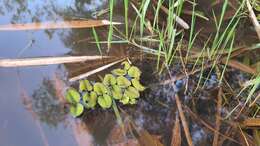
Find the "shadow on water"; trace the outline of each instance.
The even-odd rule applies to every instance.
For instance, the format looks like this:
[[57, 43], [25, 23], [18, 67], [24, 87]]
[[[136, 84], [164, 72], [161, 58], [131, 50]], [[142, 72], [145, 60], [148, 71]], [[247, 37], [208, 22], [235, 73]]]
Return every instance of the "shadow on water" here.
[[[2, 94], [0, 96], [0, 125], [1, 129], [0, 134], [0, 145], [17, 145], [21, 146], [36, 145], [54, 146], [91, 145], [115, 145], [126, 144], [122, 132], [118, 132], [119, 126], [112, 110], [105, 111], [100, 109], [93, 111], [86, 111], [82, 117], [78, 119], [74, 119], [67, 114], [68, 110], [63, 97], [64, 90], [70, 83], [67, 82], [67, 78], [103, 65], [106, 61], [63, 65], [56, 65], [37, 67], [30, 67], [15, 69], [0, 68], [0, 90]], [[171, 83], [162, 85], [162, 82], [169, 79], [168, 73], [164, 71], [161, 75], [157, 75], [155, 70], [156, 62], [147, 59], [132, 61], [143, 70], [142, 81], [145, 85], [150, 87], [143, 93], [137, 105], [126, 107], [119, 104], [122, 113], [128, 113], [122, 115], [123, 119], [127, 119], [131, 116], [131, 121], [140, 129], [144, 129], [154, 136], [159, 138], [165, 145], [170, 145], [173, 128], [177, 111], [176, 105], [173, 95], [179, 91], [183, 103], [188, 106], [184, 108], [187, 113], [192, 112], [199, 117], [190, 116], [193, 114], [186, 114], [193, 141], [195, 145], [211, 145], [214, 132], [206, 126], [200, 120], [206, 121], [211, 127], [215, 120], [216, 101], [211, 98], [217, 97], [215, 73], [210, 74], [210, 80], [207, 80], [206, 90], [202, 89], [193, 94], [199, 74], [195, 74], [188, 80], [185, 78], [178, 82], [178, 91], [172, 87]], [[1, 52], [1, 58], [31, 57], [42, 56], [81, 55], [99, 55], [97, 48], [95, 43], [89, 43], [94, 41], [91, 29], [59, 29], [57, 30], [48, 30], [17, 32], [0, 32]], [[2, 0], [0, 3], [0, 24], [19, 23], [40, 22], [58, 20], [87, 19], [95, 19], [93, 13], [102, 9], [107, 8], [108, 2], [105, 0], [71, 0], [65, 2], [61, 0], [53, 1], [32, 1], [20, 0], [8, 1]], [[131, 49], [128, 45], [114, 44], [109, 55], [116, 56], [122, 56], [129, 55]], [[174, 77], [181, 73], [181, 64], [177, 63], [172, 66], [171, 72]], [[102, 27], [97, 30], [99, 36], [101, 40], [106, 40], [107, 32], [107, 27]], [[244, 78], [245, 76], [237, 71], [226, 76], [232, 74], [232, 78]], [[229, 125], [231, 123], [224, 123], [222, 132], [232, 129]], [[132, 144], [137, 144], [136, 140], [131, 134], [127, 133], [126, 138], [133, 140]], [[123, 14], [119, 13], [115, 13], [115, 20], [123, 20]], [[237, 145], [237, 143], [223, 139], [223, 144], [230, 145]], [[183, 130], [181, 132], [183, 145], [187, 145]], [[123, 6], [118, 3], [116, 11], [123, 12]], [[239, 138], [234, 136], [239, 132], [235, 129], [230, 137]], [[185, 82], [189, 82], [189, 88], [185, 92]], [[101, 44], [102, 50], [106, 52], [106, 44]], [[98, 77], [94, 75], [91, 79], [97, 79]], [[207, 30], [204, 35], [208, 35]], [[224, 108], [223, 113], [227, 112]], [[101, 17], [105, 17], [109, 14], [107, 14]], [[103, 72], [100, 75], [107, 73]]]

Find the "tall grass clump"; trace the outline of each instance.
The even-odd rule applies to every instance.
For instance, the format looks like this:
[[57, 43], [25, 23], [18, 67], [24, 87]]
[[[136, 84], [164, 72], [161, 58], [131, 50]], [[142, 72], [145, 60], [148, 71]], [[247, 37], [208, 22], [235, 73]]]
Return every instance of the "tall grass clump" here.
[[[228, 4], [228, 0], [225, 0], [223, 5], [222, 8], [220, 17], [219, 22], [215, 16], [214, 10], [213, 12], [214, 20], [216, 27], [216, 33], [214, 36], [213, 42], [211, 44], [209, 48], [210, 48], [208, 55], [209, 60], [213, 61], [213, 63], [206, 79], [208, 79], [212, 72], [215, 68], [218, 63], [222, 53], [226, 50], [228, 51], [228, 54], [230, 54], [233, 50], [234, 49], [233, 42], [235, 38], [235, 35], [236, 29], [239, 23], [241, 18], [241, 14], [244, 7], [245, 1], [246, 0], [243, 0], [241, 4], [237, 10], [236, 11], [234, 15], [231, 19], [226, 26], [223, 23], [224, 16], [226, 12]], [[221, 76], [221, 80], [219, 81], [219, 85], [220, 84], [224, 74], [226, 67], [226, 65], [225, 65], [223, 70], [222, 71]], [[226, 61], [226, 64], [228, 63], [228, 62], [229, 57]], [[223, 32], [221, 29], [222, 28], [225, 27]], [[205, 84], [205, 82], [203, 86], [204, 88]], [[232, 46], [233, 46], [233, 47], [229, 47]]]

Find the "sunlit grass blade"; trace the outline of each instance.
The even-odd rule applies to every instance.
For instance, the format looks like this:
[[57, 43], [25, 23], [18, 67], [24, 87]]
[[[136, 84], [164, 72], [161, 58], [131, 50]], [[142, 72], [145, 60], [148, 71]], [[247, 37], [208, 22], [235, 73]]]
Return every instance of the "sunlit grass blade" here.
[[[111, 45], [111, 43], [110, 43], [112, 39], [113, 29], [113, 25], [114, 24], [110, 23], [109, 28], [108, 39], [107, 52], [109, 52]], [[113, 14], [114, 0], [110, 0], [109, 3], [109, 17], [111, 23], [113, 19]]]
[[162, 2], [162, 0], [158, 0], [156, 8], [155, 16], [154, 17], [153, 27], [154, 29], [157, 24], [158, 26], [159, 17], [158, 19], [159, 13], [159, 11], [162, 5], [163, 0]]
[[[190, 49], [191, 49], [193, 44], [196, 37], [193, 36], [194, 31], [195, 27], [195, 22], [196, 18], [195, 11], [195, 4], [193, 4], [192, 15], [191, 27], [189, 35], [189, 39], [188, 48], [185, 60], [187, 62], [188, 57]], [[194, 0], [193, 2], [195, 2]]]
[[157, 57], [158, 55], [157, 60], [157, 70], [159, 70], [160, 59], [161, 57], [161, 52], [164, 45], [164, 41], [163, 34], [159, 32], [159, 37], [160, 41], [159, 46], [158, 53]]
[[129, 1], [128, 0], [124, 0], [124, 11], [125, 11], [124, 15], [125, 19], [125, 33], [127, 39], [128, 37], [128, 18], [129, 20], [128, 15], [128, 9]]
[[217, 47], [215, 46], [217, 43], [220, 31], [220, 27], [221, 28], [224, 16], [225, 13], [228, 5], [228, 0], [225, 0], [223, 5], [222, 8], [220, 19], [217, 26], [217, 31], [215, 37], [213, 41], [213, 50]]
[[98, 48], [100, 54], [102, 57], [102, 52], [99, 39], [97, 34], [94, 27], [93, 29], [92, 27], [92, 31], [95, 39], [95, 42]]
[[225, 71], [230, 57], [233, 47], [235, 37], [235, 33], [234, 32], [232, 39], [232, 41], [231, 41], [229, 49], [228, 54], [225, 65], [224, 66], [224, 67], [219, 80], [219, 85], [221, 83], [224, 76]]
[[144, 28], [145, 24], [146, 24], [145, 20], [146, 14], [150, 1], [151, 0], [144, 0], [146, 1], [142, 1], [141, 8], [141, 12], [140, 27], [140, 36], [142, 37], [143, 36]]

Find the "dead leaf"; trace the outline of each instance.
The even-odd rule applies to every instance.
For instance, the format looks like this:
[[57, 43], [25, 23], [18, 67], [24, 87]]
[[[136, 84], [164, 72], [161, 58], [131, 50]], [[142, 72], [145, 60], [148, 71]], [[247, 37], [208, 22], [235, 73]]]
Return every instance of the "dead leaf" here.
[[[147, 146], [153, 143], [160, 146], [160, 142], [159, 140], [161, 137], [157, 135], [153, 135], [149, 133], [145, 130], [143, 129], [139, 131], [141, 132], [137, 132], [136, 129], [133, 129], [132, 128], [127, 121], [124, 121], [124, 128], [125, 126], [124, 132], [122, 129], [120, 125], [117, 125], [111, 130], [107, 140], [108, 144], [108, 145], [117, 146], [140, 146], [147, 145]], [[134, 130], [137, 134], [137, 138], [133, 137], [124, 137], [124, 135], [127, 133], [131, 133], [132, 130]], [[125, 132], [125, 134], [123, 133]]]
[[155, 136], [153, 136], [147, 131], [143, 129], [142, 129], [137, 133], [139, 134], [138, 141], [141, 146], [163, 146], [163, 144], [159, 141], [160, 140], [153, 137]]
[[137, 138], [138, 141], [141, 146], [163, 146], [163, 144], [159, 141], [160, 137], [151, 135], [148, 131], [142, 128], [136, 126], [135, 123], [131, 122], [130, 124], [129, 122], [129, 127], [133, 136]]
[[[53, 21], [45, 22], [40, 22], [21, 24], [14, 24], [0, 25], [0, 31], [9, 31], [26, 30], [32, 30], [47, 29], [51, 29], [70, 28], [87, 28], [104, 26], [106, 25], [110, 25], [110, 22], [111, 21], [105, 20], [76, 20], [74, 21], [70, 21], [52, 22]], [[111, 22], [114, 25], [122, 24], [121, 23], [117, 22]]]

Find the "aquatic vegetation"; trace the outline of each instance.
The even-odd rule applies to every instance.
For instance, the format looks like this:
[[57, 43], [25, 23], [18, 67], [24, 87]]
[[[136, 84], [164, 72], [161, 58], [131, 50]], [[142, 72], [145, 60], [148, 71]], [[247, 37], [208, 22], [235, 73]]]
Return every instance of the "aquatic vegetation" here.
[[79, 116], [84, 112], [84, 108], [89, 109], [94, 109], [97, 104], [104, 109], [111, 108], [114, 100], [119, 102], [124, 105], [131, 104], [136, 104], [138, 99], [140, 96], [140, 92], [145, 90], [145, 88], [140, 82], [141, 72], [139, 68], [130, 64], [130, 63], [126, 61], [121, 64], [125, 67], [115, 69], [111, 71], [111, 74], [106, 74], [102, 82], [98, 82], [90, 81], [86, 79], [79, 81], [79, 89], [77, 90], [71, 87], [66, 91], [66, 100], [70, 105], [70, 114], [75, 117]]

